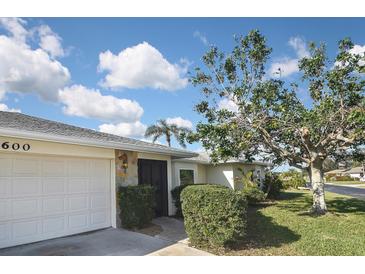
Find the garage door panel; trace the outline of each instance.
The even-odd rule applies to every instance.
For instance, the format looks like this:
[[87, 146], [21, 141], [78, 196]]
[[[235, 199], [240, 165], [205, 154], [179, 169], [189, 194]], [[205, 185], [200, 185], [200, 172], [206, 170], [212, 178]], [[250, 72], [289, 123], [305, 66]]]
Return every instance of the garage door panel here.
[[61, 233], [65, 231], [66, 229], [66, 221], [64, 216], [60, 216], [56, 217], [53, 217], [47, 218], [43, 220], [43, 233], [49, 234], [50, 233]]
[[65, 207], [65, 200], [67, 200], [63, 197], [54, 197], [50, 198], [45, 198], [43, 201], [43, 215], [56, 214], [58, 214], [64, 212], [66, 208]]
[[15, 158], [13, 161], [13, 176], [40, 176], [40, 171], [39, 160], [35, 158], [29, 158], [25, 159], [19, 158]]
[[5, 198], [11, 195], [11, 182], [12, 182], [11, 178], [0, 178], [0, 198]]
[[92, 210], [95, 209], [107, 208], [109, 206], [107, 196], [106, 194], [91, 194], [90, 198], [91, 204], [90, 202], [90, 207]]
[[104, 211], [100, 211], [98, 212], [94, 212], [90, 214], [90, 219], [91, 225], [102, 225], [106, 223], [109, 223], [109, 216], [111, 216]]
[[43, 195], [53, 195], [62, 194], [66, 193], [66, 178], [54, 178], [50, 177], [52, 178], [42, 178], [43, 192], [42, 190]]
[[109, 192], [110, 188], [109, 185], [102, 184], [101, 182], [105, 181], [106, 179], [107, 178], [98, 177], [100, 178], [94, 177], [90, 179], [90, 184], [89, 189], [90, 187], [90, 192], [102, 192], [104, 193]]
[[89, 160], [85, 160], [79, 159], [81, 160], [72, 160], [68, 161], [68, 176], [71, 177], [88, 177], [89, 175], [89, 170], [90, 162]]
[[72, 230], [72, 229], [76, 229], [87, 228], [88, 226], [88, 213], [86, 212], [84, 213], [77, 214], [73, 215], [70, 215], [68, 219], [68, 228]]
[[0, 200], [0, 220], [4, 220], [9, 218], [10, 212], [10, 201], [8, 200]]
[[15, 199], [17, 200], [12, 200], [11, 205], [11, 216], [10, 216], [12, 219], [21, 218], [35, 217], [40, 215], [39, 204], [39, 199]]
[[47, 156], [39, 156], [3, 154], [0, 153], [0, 248], [79, 233], [110, 226], [111, 221], [110, 210], [110, 160], [102, 159], [90, 159]]
[[6, 240], [10, 237], [10, 233], [9, 224], [5, 223], [0, 223], [0, 243]]
[[39, 196], [41, 193], [41, 179], [37, 177], [36, 178], [28, 177], [18, 177], [13, 179], [12, 186], [12, 195], [13, 197], [34, 196]]
[[0, 158], [0, 177], [7, 177], [12, 176], [12, 159], [2, 158]]
[[84, 193], [88, 191], [88, 178], [69, 178], [68, 183], [68, 192], [69, 194], [73, 194]]
[[47, 161], [42, 161], [42, 175], [45, 177], [61, 177], [66, 176], [66, 161], [64, 160], [51, 160]]
[[16, 222], [13, 223], [12, 228], [13, 240], [18, 240], [22, 238], [37, 238], [41, 233], [40, 228], [40, 221], [36, 219], [32, 219], [34, 220], [27, 220]]
[[69, 202], [69, 210], [74, 211], [87, 210], [88, 208], [88, 195], [82, 195], [80, 196], [71, 196], [68, 198]]

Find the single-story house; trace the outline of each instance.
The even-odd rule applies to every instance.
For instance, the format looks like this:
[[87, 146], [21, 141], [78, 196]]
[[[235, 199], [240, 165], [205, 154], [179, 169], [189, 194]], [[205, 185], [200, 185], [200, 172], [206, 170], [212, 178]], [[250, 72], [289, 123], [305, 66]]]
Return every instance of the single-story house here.
[[203, 152], [196, 157], [184, 158], [177, 158], [172, 160], [172, 174], [174, 187], [183, 184], [200, 184], [207, 183], [224, 185], [232, 189], [239, 189], [242, 185], [242, 176], [250, 172], [251, 178], [261, 187], [267, 168], [271, 166], [271, 163], [257, 161], [251, 162], [241, 159], [233, 159], [213, 165], [208, 155]]
[[[0, 111], [0, 248], [23, 244], [95, 230], [108, 227], [119, 227], [121, 222], [119, 218], [119, 206], [117, 192], [119, 186], [142, 184], [150, 184], [156, 186], [156, 216], [174, 215], [175, 210], [170, 191], [181, 183], [187, 183], [191, 180], [195, 183], [218, 183], [234, 188], [234, 177], [239, 176], [237, 168], [243, 164], [238, 161], [227, 162], [214, 166], [209, 163], [209, 159], [196, 153], [105, 133], [17, 113]], [[251, 163], [244, 166], [253, 170], [261, 179], [264, 172], [264, 165]]]

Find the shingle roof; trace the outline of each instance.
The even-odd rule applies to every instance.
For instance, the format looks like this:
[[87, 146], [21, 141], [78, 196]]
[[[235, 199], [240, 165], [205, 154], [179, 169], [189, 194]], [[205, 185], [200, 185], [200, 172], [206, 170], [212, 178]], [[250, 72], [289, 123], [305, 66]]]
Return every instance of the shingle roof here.
[[110, 147], [115, 146], [115, 148], [121, 148], [120, 146], [126, 145], [132, 147], [138, 147], [142, 151], [158, 152], [168, 154], [184, 157], [192, 157], [198, 154], [184, 150], [168, 147], [163, 145], [155, 144], [138, 140], [92, 130], [45, 119], [19, 113], [0, 111], [0, 135], [2, 134], [2, 130], [11, 130], [18, 133], [25, 132], [39, 134], [47, 136], [51, 139], [54, 137], [64, 137], [65, 141], [67, 138], [76, 139], [81, 143], [100, 142], [107, 144]]

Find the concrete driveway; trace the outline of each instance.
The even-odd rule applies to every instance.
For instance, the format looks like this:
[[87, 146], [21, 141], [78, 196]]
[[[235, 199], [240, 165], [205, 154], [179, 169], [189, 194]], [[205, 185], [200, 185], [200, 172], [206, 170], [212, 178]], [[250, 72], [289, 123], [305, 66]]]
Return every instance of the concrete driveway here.
[[361, 199], [365, 200], [365, 190], [364, 188], [360, 188], [344, 186], [339, 186], [326, 184], [325, 186], [325, 190], [331, 192], [335, 193], [340, 194], [351, 196], [355, 198]]
[[185, 231], [181, 227], [181, 223], [169, 218], [157, 220], [157, 223], [161, 224], [164, 229], [158, 234], [153, 236], [121, 229], [116, 229], [110, 228], [87, 233], [29, 244], [4, 249], [0, 249], [0, 256], [139, 256], [143, 255], [160, 256], [204, 256], [212, 254], [187, 246], [186, 239]]

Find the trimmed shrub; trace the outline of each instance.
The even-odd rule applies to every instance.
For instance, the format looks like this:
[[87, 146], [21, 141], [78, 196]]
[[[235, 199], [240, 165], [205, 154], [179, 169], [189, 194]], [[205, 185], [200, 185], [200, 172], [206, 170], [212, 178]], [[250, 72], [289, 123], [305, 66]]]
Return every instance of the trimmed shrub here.
[[255, 205], [260, 203], [264, 201], [265, 199], [265, 193], [257, 187], [245, 187], [244, 189], [240, 191], [246, 198], [249, 205]]
[[131, 186], [121, 187], [119, 189], [120, 207], [121, 211], [120, 215], [123, 228], [140, 228], [144, 227], [149, 224], [152, 220], [154, 216], [155, 202], [155, 190], [152, 186], [146, 185], [139, 185], [135, 186]]
[[274, 199], [278, 199], [283, 188], [283, 183], [277, 174], [273, 173], [267, 173], [265, 176], [264, 182], [263, 185], [263, 189], [264, 193], [266, 193], [267, 198]]
[[240, 193], [225, 187], [214, 185], [191, 185], [183, 189], [181, 194], [182, 206], [185, 228], [190, 240], [191, 244], [198, 247], [228, 247], [233, 244], [240, 242], [245, 237], [247, 202], [245, 196]]
[[283, 183], [283, 188], [286, 189], [293, 188], [297, 189], [299, 187], [303, 187], [306, 185], [306, 181], [302, 173], [295, 170], [290, 170], [286, 172], [282, 172], [279, 176]]
[[[183, 216], [181, 204], [181, 200], [180, 196], [183, 189], [192, 184], [186, 184], [188, 185], [183, 185], [177, 186], [173, 189], [171, 191], [172, 198], [174, 202], [174, 204], [176, 208], [175, 216], [181, 218], [183, 218]], [[222, 185], [216, 185], [212, 184], [217, 187], [228, 188]], [[213, 185], [211, 184], [194, 184], [195, 186], [198, 185]]]

